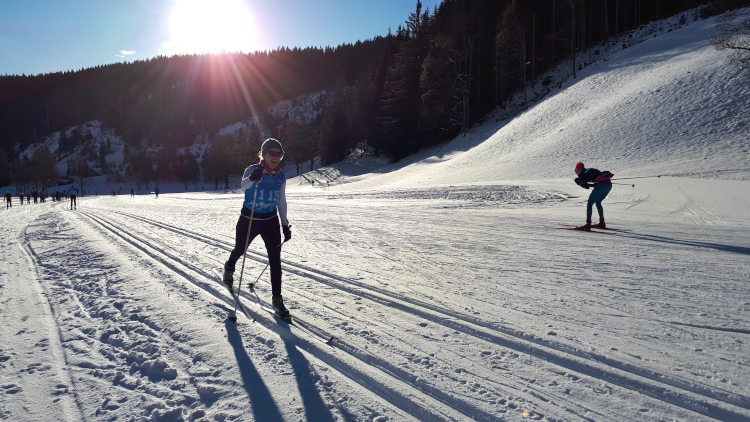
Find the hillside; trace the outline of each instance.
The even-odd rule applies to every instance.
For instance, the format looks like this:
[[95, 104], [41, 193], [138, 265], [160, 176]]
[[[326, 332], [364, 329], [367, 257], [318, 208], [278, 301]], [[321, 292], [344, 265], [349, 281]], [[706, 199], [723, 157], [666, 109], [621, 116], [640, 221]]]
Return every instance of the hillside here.
[[377, 177], [366, 176], [364, 182], [332, 168], [321, 170], [328, 176], [335, 174], [338, 178], [337, 189], [352, 190], [391, 186], [405, 187], [465, 183], [496, 183], [511, 180], [572, 178], [572, 165], [579, 161], [611, 171], [619, 176], [665, 175], [750, 180], [750, 166], [748, 162], [750, 128], [747, 117], [750, 113], [750, 71], [729, 65], [726, 61], [726, 52], [717, 52], [709, 42], [714, 30], [714, 19], [691, 23], [685, 27], [641, 42], [579, 72], [578, 78], [565, 80], [561, 88], [519, 115], [499, 122], [491, 121], [439, 148], [431, 149], [391, 166], [379, 168]]

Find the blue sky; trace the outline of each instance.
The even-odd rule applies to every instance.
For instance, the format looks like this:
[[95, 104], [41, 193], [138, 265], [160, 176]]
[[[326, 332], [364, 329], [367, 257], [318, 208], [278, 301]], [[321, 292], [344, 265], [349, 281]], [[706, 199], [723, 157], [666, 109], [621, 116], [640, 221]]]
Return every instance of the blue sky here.
[[[0, 75], [19, 74], [29, 75], [86, 68], [109, 63], [147, 59], [154, 56], [204, 52], [269, 50], [278, 47], [336, 46], [387, 34], [389, 27], [394, 31], [417, 8], [415, 0], [70, 0], [0, 0]], [[422, 0], [423, 8], [433, 10], [440, 0]]]

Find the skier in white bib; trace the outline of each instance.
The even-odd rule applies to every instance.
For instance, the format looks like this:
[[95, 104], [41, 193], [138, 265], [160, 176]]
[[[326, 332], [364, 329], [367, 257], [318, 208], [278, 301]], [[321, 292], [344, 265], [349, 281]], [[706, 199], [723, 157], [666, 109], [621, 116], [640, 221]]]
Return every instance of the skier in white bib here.
[[244, 254], [247, 247], [254, 238], [260, 235], [265, 245], [269, 261], [272, 290], [272, 303], [276, 314], [282, 317], [289, 317], [289, 312], [283, 302], [281, 291], [282, 272], [280, 255], [282, 242], [279, 228], [283, 231], [284, 243], [292, 237], [287, 215], [287, 207], [285, 195], [286, 178], [279, 164], [283, 158], [284, 152], [281, 144], [277, 139], [269, 138], [261, 146], [260, 163], [248, 167], [243, 174], [241, 185], [245, 190], [245, 198], [239, 219], [236, 226], [235, 246], [224, 266], [224, 283], [231, 289], [234, 281], [233, 276], [238, 259]]

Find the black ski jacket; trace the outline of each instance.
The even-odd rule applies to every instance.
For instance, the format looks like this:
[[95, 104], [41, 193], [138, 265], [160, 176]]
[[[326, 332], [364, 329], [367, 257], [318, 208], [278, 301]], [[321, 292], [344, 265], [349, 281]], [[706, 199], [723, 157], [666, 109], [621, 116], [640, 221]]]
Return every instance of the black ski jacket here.
[[602, 172], [597, 169], [593, 168], [587, 168], [589, 169], [584, 169], [578, 174], [578, 178], [575, 179], [576, 183], [580, 186], [587, 189], [596, 185], [597, 184], [611, 184], [611, 181], [609, 179], [599, 182], [595, 182], [595, 180]]

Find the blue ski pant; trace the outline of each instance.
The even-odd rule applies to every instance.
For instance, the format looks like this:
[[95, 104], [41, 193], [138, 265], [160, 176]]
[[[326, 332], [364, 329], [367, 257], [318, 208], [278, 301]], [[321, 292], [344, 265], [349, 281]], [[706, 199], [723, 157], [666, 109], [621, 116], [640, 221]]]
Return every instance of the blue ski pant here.
[[587, 203], [587, 220], [590, 220], [592, 216], [593, 206], [596, 205], [597, 210], [600, 217], [603, 218], [604, 216], [603, 212], [603, 208], [601, 204], [603, 200], [607, 197], [612, 188], [612, 184], [598, 184], [594, 186]]

